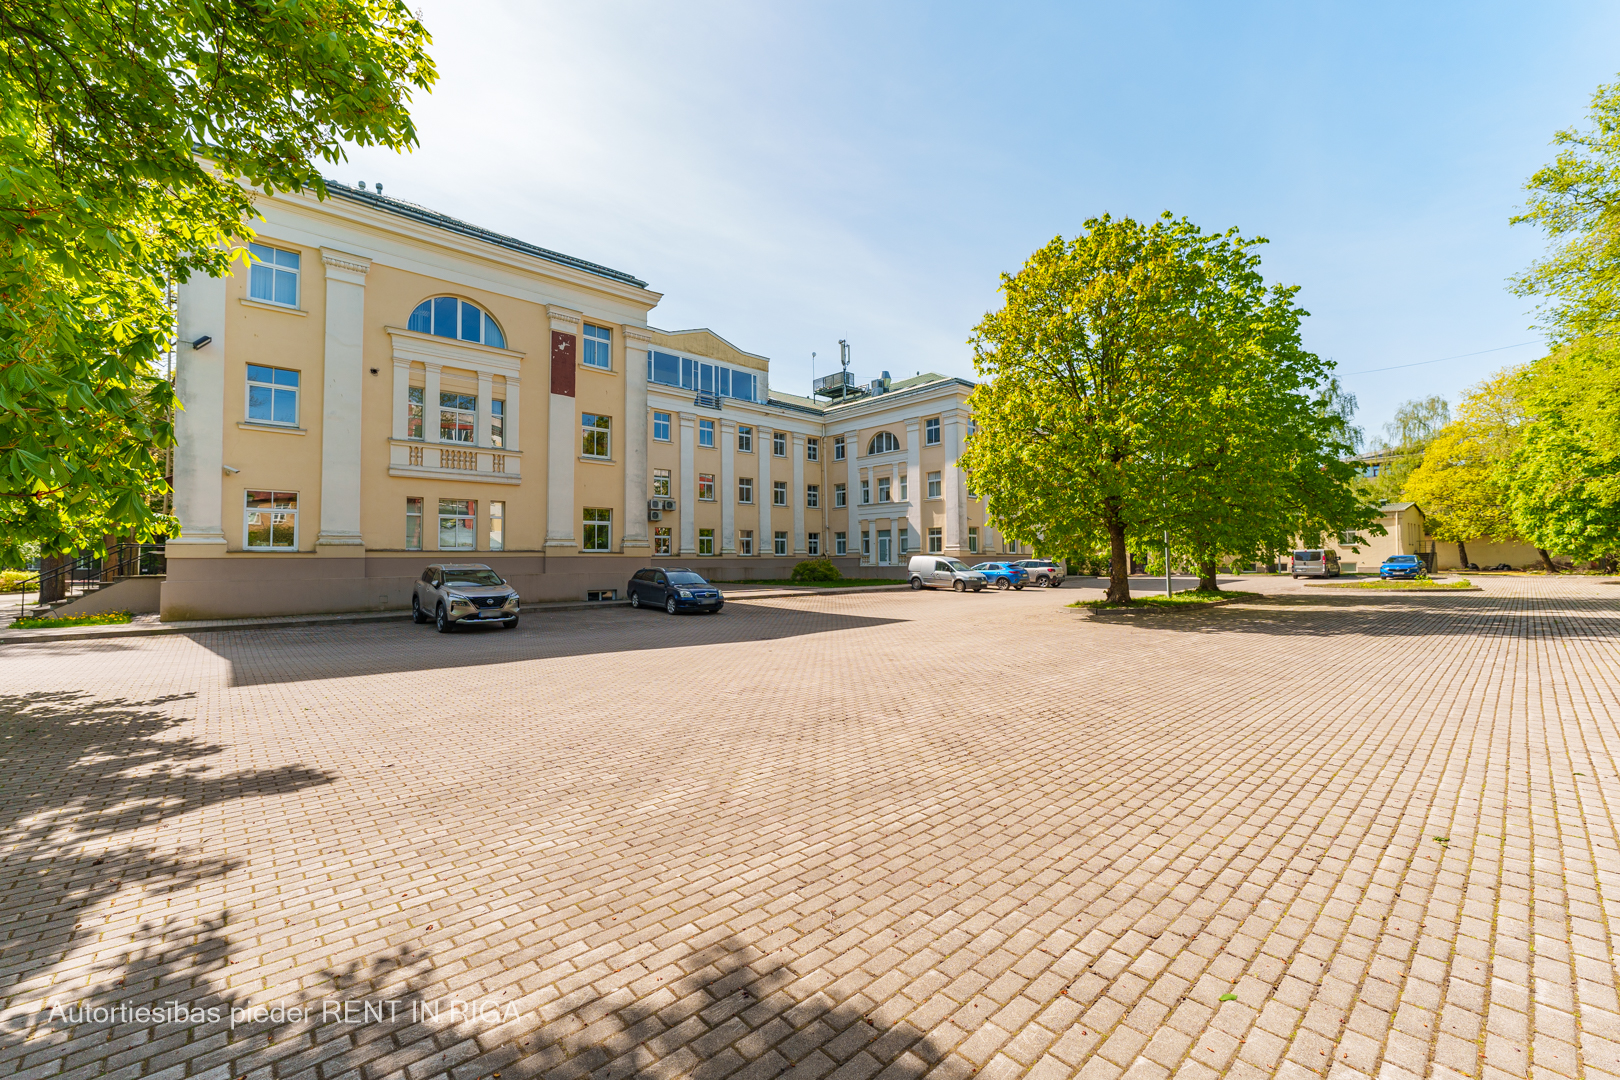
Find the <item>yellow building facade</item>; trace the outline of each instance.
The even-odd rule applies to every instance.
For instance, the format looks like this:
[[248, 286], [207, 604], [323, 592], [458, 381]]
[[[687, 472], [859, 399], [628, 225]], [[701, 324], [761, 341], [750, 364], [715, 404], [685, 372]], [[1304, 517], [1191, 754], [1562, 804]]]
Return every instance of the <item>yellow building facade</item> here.
[[390, 609], [408, 606], [414, 579], [431, 562], [485, 562], [510, 580], [528, 602], [614, 598], [636, 568], [685, 564], [718, 581], [784, 579], [803, 558], [830, 557], [847, 576], [901, 577], [908, 556], [932, 551], [969, 560], [1004, 553], [957, 465], [970, 424], [966, 381], [929, 374], [891, 384], [886, 378], [837, 400], [821, 401], [772, 391], [768, 361], [709, 330], [662, 331], [648, 321], [661, 296], [635, 276], [493, 233], [379, 193], [332, 184], [326, 201], [293, 192], [264, 197], [251, 259], [229, 278], [192, 280], [180, 289], [175, 507], [182, 532], [170, 541], [161, 605], [165, 619]]

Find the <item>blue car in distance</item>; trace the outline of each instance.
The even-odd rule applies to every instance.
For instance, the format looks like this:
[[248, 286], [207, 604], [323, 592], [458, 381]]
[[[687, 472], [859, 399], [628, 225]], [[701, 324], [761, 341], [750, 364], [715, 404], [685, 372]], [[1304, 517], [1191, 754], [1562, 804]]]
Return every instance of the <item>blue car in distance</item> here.
[[1022, 590], [1029, 581], [1029, 572], [1016, 564], [1004, 562], [984, 562], [971, 568], [983, 574], [989, 583], [1000, 590], [1012, 589]]
[[1380, 565], [1380, 578], [1418, 578], [1426, 573], [1426, 565], [1418, 555], [1396, 555], [1388, 558]]

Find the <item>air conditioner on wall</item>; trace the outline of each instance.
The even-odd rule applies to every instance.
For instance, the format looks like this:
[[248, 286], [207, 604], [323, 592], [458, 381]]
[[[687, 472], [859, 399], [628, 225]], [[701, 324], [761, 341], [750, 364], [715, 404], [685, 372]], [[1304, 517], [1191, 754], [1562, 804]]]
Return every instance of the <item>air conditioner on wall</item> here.
[[650, 510], [648, 513], [648, 521], [657, 521], [661, 520], [662, 515], [660, 511], [656, 510]]
[[674, 511], [676, 508], [676, 503], [674, 499], [662, 499], [662, 509], [666, 511]]

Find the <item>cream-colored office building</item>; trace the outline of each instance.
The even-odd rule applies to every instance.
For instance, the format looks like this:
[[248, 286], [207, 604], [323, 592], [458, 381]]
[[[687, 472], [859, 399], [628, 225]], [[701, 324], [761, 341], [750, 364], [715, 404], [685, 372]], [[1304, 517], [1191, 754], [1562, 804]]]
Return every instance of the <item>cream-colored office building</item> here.
[[784, 578], [800, 559], [827, 556], [849, 576], [901, 577], [909, 556], [930, 551], [971, 560], [1004, 552], [957, 464], [969, 427], [969, 381], [932, 375], [853, 386], [837, 375], [815, 400], [772, 390], [768, 360], [704, 329], [666, 333], [648, 324], [661, 295], [632, 275], [505, 237], [378, 193], [333, 184], [328, 200], [292, 193], [263, 198], [252, 260], [227, 279], [193, 279], [180, 289], [175, 507], [182, 533], [170, 541], [161, 608], [166, 618], [380, 609], [408, 606], [413, 581], [430, 561], [481, 562], [497, 568], [530, 601], [621, 597], [629, 574], [650, 563], [689, 565], [717, 581]]

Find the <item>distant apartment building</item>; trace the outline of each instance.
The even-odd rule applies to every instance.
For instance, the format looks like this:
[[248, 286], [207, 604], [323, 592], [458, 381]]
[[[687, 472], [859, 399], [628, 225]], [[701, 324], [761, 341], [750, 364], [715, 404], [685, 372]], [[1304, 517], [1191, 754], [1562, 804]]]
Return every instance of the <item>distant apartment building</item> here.
[[899, 577], [910, 554], [932, 552], [969, 559], [1007, 552], [957, 466], [970, 425], [967, 381], [933, 374], [856, 386], [839, 374], [813, 399], [774, 391], [767, 357], [742, 350], [709, 329], [663, 332], [647, 321], [662, 295], [629, 274], [493, 233], [407, 202], [333, 183], [324, 202], [301, 192], [262, 197], [252, 262], [226, 278], [194, 278], [180, 290], [175, 507], [182, 533], [170, 541], [161, 605], [167, 619], [405, 607], [413, 581], [428, 562], [485, 562], [513, 582], [528, 601], [612, 597], [636, 569], [653, 563], [690, 565], [716, 580], [783, 578], [802, 558], [829, 557], [849, 576]]

